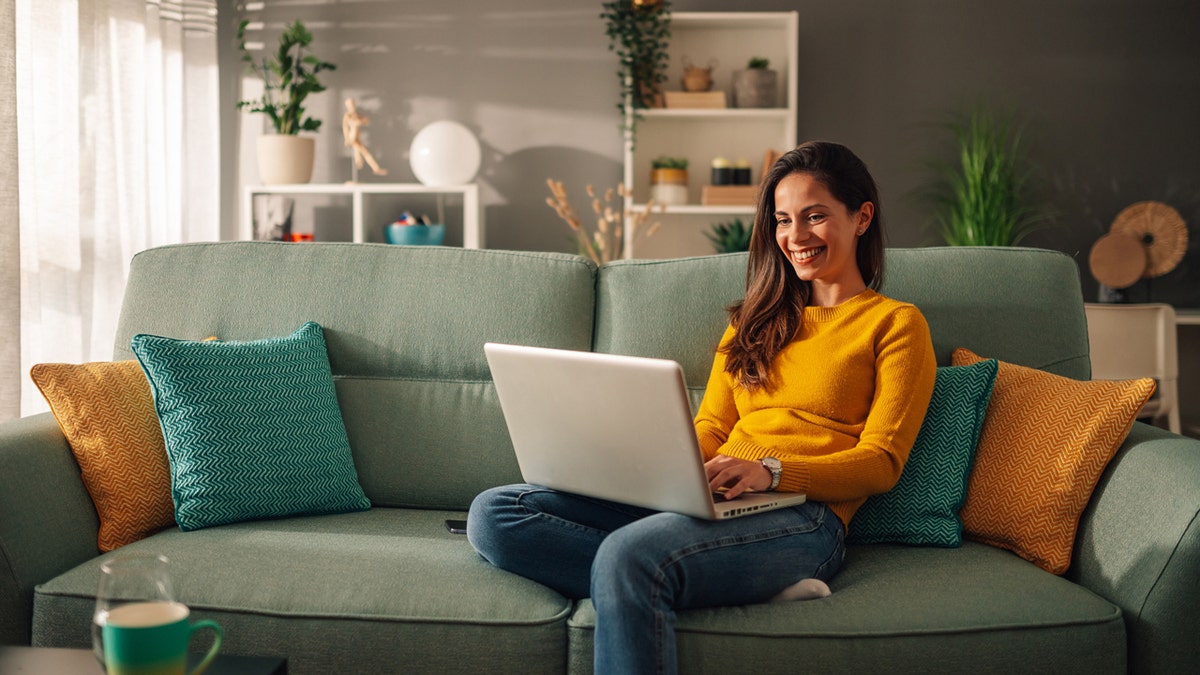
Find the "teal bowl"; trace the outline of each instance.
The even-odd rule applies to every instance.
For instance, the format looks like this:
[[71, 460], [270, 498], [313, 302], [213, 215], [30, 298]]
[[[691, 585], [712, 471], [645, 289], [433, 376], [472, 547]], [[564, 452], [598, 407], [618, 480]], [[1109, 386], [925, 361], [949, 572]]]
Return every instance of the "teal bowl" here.
[[401, 245], [424, 245], [439, 246], [443, 244], [445, 233], [445, 226], [441, 224], [427, 225], [405, 225], [392, 224], [384, 226], [384, 235], [387, 243]]

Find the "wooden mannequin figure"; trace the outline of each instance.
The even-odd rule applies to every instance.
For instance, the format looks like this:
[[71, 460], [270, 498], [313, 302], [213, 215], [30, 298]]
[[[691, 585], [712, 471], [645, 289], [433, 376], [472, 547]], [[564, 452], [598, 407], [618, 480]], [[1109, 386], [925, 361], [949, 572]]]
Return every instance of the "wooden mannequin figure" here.
[[375, 175], [387, 175], [387, 170], [380, 167], [372, 155], [361, 141], [361, 127], [369, 125], [369, 119], [358, 112], [353, 98], [347, 98], [345, 102], [346, 112], [343, 117], [342, 126], [345, 147], [353, 148], [354, 160], [354, 178], [349, 183], [357, 182], [357, 170], [362, 168], [364, 161], [368, 164]]

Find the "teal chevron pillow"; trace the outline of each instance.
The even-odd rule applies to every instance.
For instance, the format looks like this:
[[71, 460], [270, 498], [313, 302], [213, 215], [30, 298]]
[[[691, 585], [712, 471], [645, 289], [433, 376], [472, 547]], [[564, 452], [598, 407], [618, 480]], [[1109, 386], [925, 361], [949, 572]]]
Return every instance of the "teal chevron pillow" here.
[[967, 484], [984, 418], [998, 370], [998, 361], [991, 359], [968, 366], [938, 368], [932, 398], [925, 418], [899, 481], [889, 492], [870, 497], [852, 518], [847, 540], [854, 543], [893, 543], [949, 547], [959, 547], [962, 540], [962, 522], [958, 514], [966, 496]]
[[287, 337], [240, 342], [196, 342], [142, 334], [132, 337], [131, 346], [149, 380], [168, 455], [176, 520], [183, 531], [246, 520], [366, 510], [371, 506], [359, 483], [336, 396], [323, 331], [320, 325], [309, 321]]

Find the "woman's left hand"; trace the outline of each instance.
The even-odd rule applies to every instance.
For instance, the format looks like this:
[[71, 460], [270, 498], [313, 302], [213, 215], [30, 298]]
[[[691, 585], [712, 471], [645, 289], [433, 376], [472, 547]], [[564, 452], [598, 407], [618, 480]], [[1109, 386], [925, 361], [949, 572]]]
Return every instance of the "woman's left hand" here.
[[726, 499], [733, 499], [747, 491], [767, 491], [772, 481], [772, 474], [760, 461], [740, 459], [719, 454], [704, 464], [710, 487], [714, 493], [721, 489], [725, 490], [724, 495]]

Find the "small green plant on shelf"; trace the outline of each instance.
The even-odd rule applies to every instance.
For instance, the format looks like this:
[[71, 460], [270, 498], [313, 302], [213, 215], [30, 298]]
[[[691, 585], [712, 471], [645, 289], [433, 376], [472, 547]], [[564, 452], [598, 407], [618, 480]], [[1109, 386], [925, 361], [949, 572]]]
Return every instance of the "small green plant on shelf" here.
[[747, 226], [739, 217], [728, 223], [716, 223], [711, 227], [711, 231], [705, 233], [717, 253], [729, 253], [740, 252], [749, 250], [752, 228]]
[[260, 64], [255, 62], [247, 47], [245, 34], [249, 21], [244, 20], [239, 24], [237, 38], [242, 60], [252, 72], [263, 80], [263, 93], [259, 99], [238, 101], [238, 108], [264, 114], [269, 118], [276, 133], [283, 135], [295, 135], [302, 131], [317, 131], [322, 124], [321, 120], [305, 116], [304, 102], [307, 96], [327, 89], [318, 81], [317, 74], [323, 71], [336, 69], [335, 65], [304, 52], [314, 38], [299, 19], [287, 26], [280, 38], [278, 49], [273, 59], [264, 57]]
[[665, 156], [661, 156], [651, 160], [651, 169], [668, 169], [687, 170], [689, 161], [685, 158], [669, 157]]
[[761, 57], [752, 57], [749, 61], [747, 66], [749, 69], [764, 70], [768, 68], [770, 64], [769, 59]]

